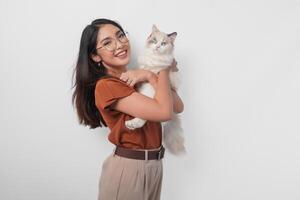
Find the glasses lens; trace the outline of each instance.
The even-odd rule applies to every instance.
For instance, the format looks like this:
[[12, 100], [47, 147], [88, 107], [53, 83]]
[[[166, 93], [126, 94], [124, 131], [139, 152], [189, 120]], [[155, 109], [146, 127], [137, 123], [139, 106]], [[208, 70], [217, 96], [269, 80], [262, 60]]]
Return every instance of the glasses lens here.
[[128, 42], [127, 32], [123, 32], [119, 34], [118, 38], [120, 42], [124, 43]]
[[103, 46], [109, 51], [113, 51], [116, 47], [116, 41], [115, 40], [111, 40], [107, 43], [105, 43], [107, 44]]
[[125, 35], [124, 37], [119, 38], [119, 41], [123, 43], [125, 43], [129, 40], [128, 39]]

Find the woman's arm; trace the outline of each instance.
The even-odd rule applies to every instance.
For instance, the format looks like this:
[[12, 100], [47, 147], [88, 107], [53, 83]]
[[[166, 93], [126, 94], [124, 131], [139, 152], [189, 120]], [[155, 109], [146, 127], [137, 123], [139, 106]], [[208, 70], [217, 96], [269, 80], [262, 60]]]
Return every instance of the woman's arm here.
[[[175, 113], [179, 113], [183, 112], [184, 108], [184, 106], [183, 102], [177, 93], [175, 89], [171, 88], [171, 92], [173, 101], [173, 112]], [[157, 77], [154, 73], [153, 75], [149, 77], [149, 82], [156, 91], [157, 83]]]
[[169, 77], [169, 72], [170, 68], [168, 68], [160, 71], [157, 78], [156, 88], [154, 98], [151, 98], [137, 92], [134, 92], [130, 95], [120, 99], [113, 104], [112, 108], [121, 112], [126, 113], [129, 115], [140, 118], [145, 120], [162, 122], [163, 121], [167, 121], [172, 118], [173, 108], [173, 101]]
[[171, 89], [172, 93], [173, 103], [173, 112], [178, 113], [179, 113], [183, 112], [184, 108], [184, 106], [183, 102], [180, 97], [177, 93], [176, 90]]

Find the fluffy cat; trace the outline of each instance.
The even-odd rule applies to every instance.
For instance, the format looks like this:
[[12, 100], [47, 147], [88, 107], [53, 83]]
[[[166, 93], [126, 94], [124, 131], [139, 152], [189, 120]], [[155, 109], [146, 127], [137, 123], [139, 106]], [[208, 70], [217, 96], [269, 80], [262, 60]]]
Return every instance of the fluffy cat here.
[[[174, 41], [178, 33], [174, 32], [169, 34], [162, 32], [154, 25], [152, 27], [152, 31], [146, 42], [146, 47], [144, 53], [138, 58], [138, 62], [139, 68], [149, 70], [157, 74], [161, 70], [171, 65], [174, 58], [173, 53], [174, 45]], [[181, 126], [181, 122], [179, 116], [174, 112], [170, 121], [162, 122], [163, 132], [163, 142], [165, 147], [173, 154], [178, 155], [186, 152], [184, 144], [183, 130]], [[137, 91], [147, 96], [152, 98], [154, 97], [155, 91], [151, 84], [147, 82], [143, 82], [139, 87]], [[142, 127], [147, 121], [139, 118], [135, 118], [125, 122], [126, 127], [132, 130], [136, 128]], [[173, 89], [177, 90], [179, 86], [180, 82], [178, 72], [170, 71], [169, 78], [170, 76], [170, 84]]]

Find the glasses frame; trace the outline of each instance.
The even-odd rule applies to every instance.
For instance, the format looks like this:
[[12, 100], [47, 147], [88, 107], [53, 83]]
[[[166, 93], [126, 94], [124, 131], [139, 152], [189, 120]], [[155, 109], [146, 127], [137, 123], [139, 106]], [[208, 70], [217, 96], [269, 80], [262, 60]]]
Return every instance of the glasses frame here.
[[101, 46], [97, 48], [94, 49], [97, 50], [102, 48], [106, 49], [106, 50], [111, 52], [115, 50], [116, 50], [117, 46], [117, 39], [121, 44], [125, 44], [129, 42], [129, 36], [128, 38], [129, 33], [126, 31], [122, 32], [124, 33], [127, 40], [126, 41], [126, 42], [119, 41], [121, 40], [119, 38], [115, 39], [116, 38], [111, 38], [114, 43], [115, 47], [115, 48], [111, 50], [106, 47], [108, 46]]

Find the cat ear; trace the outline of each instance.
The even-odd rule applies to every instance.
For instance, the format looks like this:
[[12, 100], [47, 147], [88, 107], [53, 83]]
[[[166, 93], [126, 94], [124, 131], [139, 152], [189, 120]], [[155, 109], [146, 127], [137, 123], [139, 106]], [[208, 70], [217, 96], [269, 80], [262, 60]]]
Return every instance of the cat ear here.
[[152, 33], [146, 38], [149, 39], [152, 35], [153, 33]]
[[152, 32], [155, 32], [159, 31], [155, 24], [153, 24], [152, 28]]
[[173, 32], [169, 34], [166, 35], [172, 40], [172, 41], [173, 43], [177, 35], [177, 32]]

